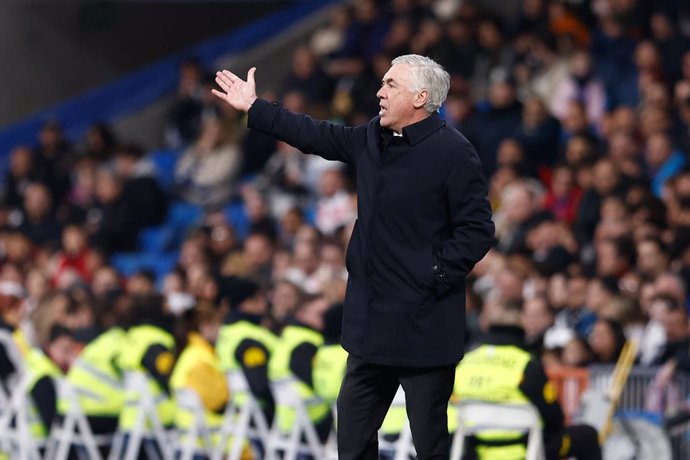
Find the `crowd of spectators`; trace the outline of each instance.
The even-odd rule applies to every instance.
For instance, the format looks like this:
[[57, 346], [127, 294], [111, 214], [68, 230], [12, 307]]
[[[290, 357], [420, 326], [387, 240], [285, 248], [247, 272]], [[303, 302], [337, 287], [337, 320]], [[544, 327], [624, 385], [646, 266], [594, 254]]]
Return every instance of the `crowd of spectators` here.
[[[363, 123], [378, 113], [377, 88], [393, 57], [406, 53], [424, 54], [438, 60], [451, 74], [453, 84], [441, 114], [476, 146], [488, 180], [497, 231], [495, 246], [468, 278], [468, 338], [473, 341], [486, 327], [485, 312], [502, 299], [521, 300], [527, 340], [547, 366], [577, 366], [615, 362], [627, 337], [640, 340], [639, 365], [667, 366], [690, 372], [690, 327], [688, 319], [690, 268], [690, 43], [687, 6], [681, 0], [522, 0], [518, 17], [506, 22], [478, 1], [356, 0], [352, 5], [334, 7], [328, 22], [293, 53], [291, 67], [279, 88], [259, 88], [265, 98], [281, 100], [288, 109], [351, 124]], [[231, 309], [231, 277], [250, 278], [261, 286], [277, 326], [297, 304], [310, 300], [312, 323], [318, 325], [325, 310], [343, 301], [347, 277], [344, 254], [357, 213], [352, 171], [339, 164], [312, 157], [246, 128], [243, 116], [211, 97], [212, 81], [196, 60], [181, 63], [179, 89], [166, 134], [166, 145], [179, 151], [171, 191], [162, 187], [144, 150], [117, 137], [106, 124], [94, 123], [81, 143], [72, 146], [61, 134], [59, 120], [45, 124], [34, 146], [17, 146], [11, 153], [0, 212], [0, 280], [17, 281], [26, 287], [25, 318], [37, 345], [44, 345], [55, 323], [72, 329], [92, 326], [98, 309], [109, 309], [127, 295], [160, 292], [173, 312], [178, 294], [193, 295], [199, 302]], [[145, 270], [125, 279], [108, 261], [114, 253], [137, 250], [139, 230], [164, 223], [168, 206], [180, 199], [203, 209], [203, 218], [192, 227], [181, 245], [177, 267], [160, 281]], [[240, 204], [250, 227], [241, 237], [224, 209]]]

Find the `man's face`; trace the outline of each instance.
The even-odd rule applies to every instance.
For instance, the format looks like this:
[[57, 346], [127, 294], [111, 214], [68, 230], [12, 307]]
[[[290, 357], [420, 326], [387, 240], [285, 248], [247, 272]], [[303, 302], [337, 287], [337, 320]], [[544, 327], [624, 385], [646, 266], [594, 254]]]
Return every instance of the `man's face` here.
[[388, 128], [400, 133], [403, 128], [411, 123], [416, 110], [414, 104], [416, 94], [410, 90], [411, 68], [405, 64], [396, 64], [391, 67], [383, 77], [381, 89], [377, 92], [377, 96], [380, 100], [380, 123], [382, 127]]

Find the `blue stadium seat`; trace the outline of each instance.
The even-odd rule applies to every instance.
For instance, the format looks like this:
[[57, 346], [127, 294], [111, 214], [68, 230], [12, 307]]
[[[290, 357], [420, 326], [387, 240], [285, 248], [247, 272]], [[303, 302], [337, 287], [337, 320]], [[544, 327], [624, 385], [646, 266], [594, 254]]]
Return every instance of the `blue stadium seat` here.
[[181, 154], [178, 150], [156, 150], [148, 154], [147, 157], [154, 164], [156, 171], [156, 178], [163, 189], [168, 193], [172, 193], [174, 190], [175, 166]]
[[114, 254], [111, 258], [111, 262], [114, 268], [124, 276], [128, 277], [140, 270], [151, 270], [155, 275], [159, 284], [166, 275], [174, 269], [179, 257], [179, 251], [160, 253], [157, 252], [153, 253], [120, 253]]
[[172, 202], [169, 207], [168, 214], [165, 221], [162, 225], [148, 228], [141, 231], [139, 235], [139, 249], [143, 252], [165, 252], [179, 249], [189, 230], [199, 223], [203, 216], [203, 211], [198, 206], [183, 202]]
[[231, 224], [235, 231], [237, 238], [244, 240], [249, 232], [249, 221], [245, 211], [244, 202], [238, 201], [229, 205], [223, 209], [223, 213], [227, 221]]

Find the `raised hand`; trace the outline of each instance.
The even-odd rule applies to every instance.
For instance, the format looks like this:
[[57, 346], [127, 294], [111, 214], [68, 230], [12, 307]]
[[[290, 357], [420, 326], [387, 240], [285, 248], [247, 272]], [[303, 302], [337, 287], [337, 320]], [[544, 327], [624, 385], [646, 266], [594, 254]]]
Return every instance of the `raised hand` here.
[[228, 70], [217, 71], [215, 81], [223, 91], [219, 91], [215, 89], [211, 90], [213, 94], [226, 102], [235, 109], [247, 112], [256, 99], [256, 89], [254, 75], [257, 68], [253, 67], [248, 71], [246, 82]]

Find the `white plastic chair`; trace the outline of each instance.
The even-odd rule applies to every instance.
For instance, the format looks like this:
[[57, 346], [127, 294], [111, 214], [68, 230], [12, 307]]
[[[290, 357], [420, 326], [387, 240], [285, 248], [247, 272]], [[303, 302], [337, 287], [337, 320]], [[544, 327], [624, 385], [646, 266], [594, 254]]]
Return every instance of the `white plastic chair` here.
[[32, 437], [29, 417], [29, 413], [33, 404], [29, 390], [30, 377], [23, 366], [18, 372], [19, 377], [7, 405], [0, 416], [0, 451], [7, 453], [12, 458], [17, 458], [29, 460], [41, 460], [39, 449], [46, 444], [43, 440], [36, 440]]
[[498, 404], [476, 401], [463, 401], [457, 405], [458, 421], [458, 427], [453, 439], [450, 460], [460, 460], [464, 452], [465, 442], [465, 437], [487, 430], [496, 430], [517, 431], [529, 434], [525, 460], [544, 460], [544, 449], [540, 417], [535, 407], [530, 404]]
[[259, 403], [253, 395], [242, 370], [237, 370], [228, 373], [226, 376], [230, 394], [237, 394], [244, 393], [246, 397], [243, 405], [238, 405], [233, 397], [229, 400], [224, 413], [223, 423], [220, 432], [219, 440], [213, 456], [213, 460], [221, 460], [225, 456], [228, 440], [231, 440], [231, 448], [226, 460], [239, 460], [242, 454], [245, 442], [250, 439], [259, 439], [265, 448], [268, 444], [269, 434], [269, 427]]
[[[194, 413], [194, 421], [189, 430], [178, 432], [177, 460], [192, 460], [196, 454], [204, 455], [210, 458], [213, 454], [214, 450], [212, 439], [213, 431], [207, 424], [203, 406], [196, 392], [188, 389], [176, 391], [175, 398], [178, 409], [183, 409]], [[198, 444], [201, 439], [201, 445]]]
[[46, 459], [53, 460], [66, 460], [71, 446], [83, 446], [90, 460], [102, 460], [98, 447], [112, 445], [113, 435], [94, 435], [87, 418], [82, 409], [75, 389], [65, 378], [56, 380], [58, 399], [65, 399], [68, 403], [68, 410], [63, 419], [62, 423], [53, 425], [46, 455]]
[[[127, 372], [125, 376], [125, 391], [137, 394], [139, 398], [136, 404], [139, 408], [135, 425], [131, 432], [126, 433], [130, 437], [123, 453], [124, 438], [125, 433], [118, 432], [108, 460], [136, 460], [145, 439], [153, 439], [158, 446], [164, 460], [173, 460], [173, 444], [170, 434], [166, 432], [158, 416], [156, 405], [157, 401], [151, 393], [147, 377], [141, 372]], [[147, 452], [150, 458], [158, 458], [155, 452]]]
[[[324, 447], [320, 441], [315, 427], [308, 414], [306, 403], [300, 396], [295, 387], [296, 378], [289, 378], [276, 382], [270, 382], [276, 404], [292, 408], [295, 413], [295, 419], [289, 432], [282, 431], [276, 418], [271, 429], [266, 450], [265, 460], [295, 460], [298, 454], [307, 454], [318, 460], [324, 458]], [[281, 458], [279, 452], [284, 452]]]

